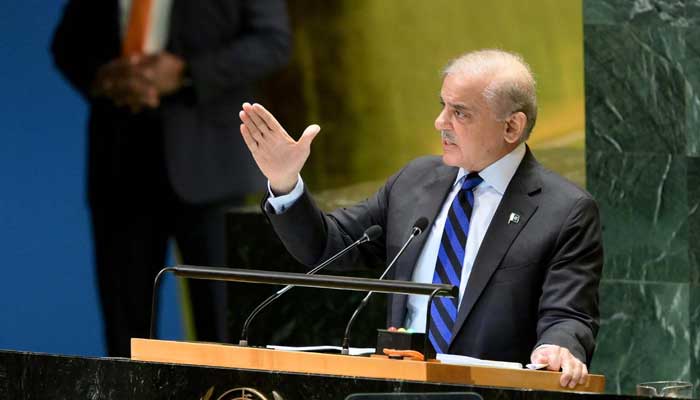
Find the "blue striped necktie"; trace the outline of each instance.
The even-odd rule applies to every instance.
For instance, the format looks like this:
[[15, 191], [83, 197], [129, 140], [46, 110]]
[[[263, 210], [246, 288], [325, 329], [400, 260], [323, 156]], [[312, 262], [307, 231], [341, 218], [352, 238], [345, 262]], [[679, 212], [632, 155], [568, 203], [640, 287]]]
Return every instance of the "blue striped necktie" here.
[[[459, 287], [465, 255], [465, 248], [469, 231], [470, 221], [474, 200], [473, 189], [484, 180], [476, 173], [469, 173], [463, 181], [461, 189], [452, 202], [444, 228], [432, 283], [447, 283]], [[429, 338], [437, 353], [446, 353], [452, 340], [452, 330], [457, 317], [458, 298], [437, 297], [433, 302], [430, 311], [430, 317]]]

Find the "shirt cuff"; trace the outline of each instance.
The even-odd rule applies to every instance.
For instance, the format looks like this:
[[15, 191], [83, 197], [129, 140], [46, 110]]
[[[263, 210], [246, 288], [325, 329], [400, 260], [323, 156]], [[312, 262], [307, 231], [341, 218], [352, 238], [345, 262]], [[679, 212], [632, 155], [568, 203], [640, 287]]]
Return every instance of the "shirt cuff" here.
[[271, 189], [269, 180], [267, 184], [269, 196], [267, 200], [267, 204], [274, 210], [275, 214], [280, 214], [284, 212], [296, 202], [296, 200], [300, 198], [303, 193], [304, 189], [304, 184], [301, 176], [298, 176], [297, 182], [294, 188], [290, 193], [283, 195], [279, 196], [275, 196]]
[[533, 352], [541, 348], [556, 346], [557, 345], [549, 344], [542, 344], [538, 346], [533, 350]]

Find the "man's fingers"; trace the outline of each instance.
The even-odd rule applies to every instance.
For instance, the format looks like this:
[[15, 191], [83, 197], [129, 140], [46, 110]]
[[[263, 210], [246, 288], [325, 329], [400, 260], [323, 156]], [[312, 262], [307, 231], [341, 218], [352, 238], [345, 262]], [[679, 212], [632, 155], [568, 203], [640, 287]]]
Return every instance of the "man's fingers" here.
[[265, 136], [271, 129], [265, 122], [255, 109], [247, 103], [244, 103], [243, 108], [247, 117], [251, 124], [254, 124], [256, 129], [259, 131], [262, 136]]
[[271, 129], [276, 129], [281, 131], [286, 134], [286, 132], [273, 115], [261, 105], [256, 102], [252, 107], [255, 112], [260, 116], [260, 118], [264, 120], [267, 126]]
[[549, 351], [548, 354], [548, 365], [547, 370], [558, 371], [561, 369], [562, 364], [561, 353], [558, 351]]
[[564, 349], [560, 349], [559, 353], [560, 357], [561, 363], [562, 374], [560, 378], [560, 383], [562, 387], [568, 387], [573, 381], [574, 385], [576, 381], [573, 379], [575, 372], [575, 366], [571, 359], [564, 354]]
[[560, 380], [560, 385], [563, 387], [567, 387], [573, 389], [579, 384], [585, 384], [587, 378], [588, 372], [586, 365], [574, 356], [565, 348], [561, 348], [558, 353], [561, 361], [562, 374]]
[[300, 142], [305, 143], [303, 144], [310, 147], [310, 145], [314, 138], [317, 136], [321, 129], [319, 125], [313, 124], [312, 124], [305, 129], [299, 141]]
[[588, 372], [586, 364], [582, 363], [581, 372], [582, 370], [581, 375], [579, 379], [579, 384], [583, 385], [586, 383], [588, 375]]
[[258, 147], [258, 143], [253, 139], [244, 123], [242, 124], [240, 126], [240, 131], [242, 135], [244, 141], [251, 152], [252, 152], [256, 151]]
[[560, 386], [563, 387], [567, 387], [569, 384], [571, 380], [571, 374], [568, 372], [562, 372], [562, 374], [560, 378]]
[[134, 66], [140, 63], [144, 58], [144, 56], [136, 54], [133, 54], [127, 57], [126, 63], [130, 66]]
[[534, 364], [547, 364], [549, 363], [549, 359], [546, 353], [538, 350], [533, 353], [531, 357], [531, 362]]
[[256, 142], [257, 146], [260, 146], [262, 144], [264, 137], [261, 133], [257, 126], [251, 119], [249, 113], [243, 111], [238, 114], [252, 139]]
[[145, 68], [139, 68], [135, 73], [143, 80], [151, 84], [155, 83], [155, 72], [152, 68], [148, 67], [143, 67]]
[[531, 362], [538, 364], [547, 364], [547, 370], [554, 371], [561, 371], [560, 382], [561, 386], [573, 389], [579, 384], [586, 384], [588, 372], [586, 365], [577, 358], [566, 348], [554, 345], [545, 345], [536, 349], [531, 355]]
[[565, 382], [561, 382], [563, 387], [567, 386], [572, 389], [577, 385], [581, 375], [581, 365], [574, 360], [565, 362], [564, 372], [565, 371], [562, 375], [562, 381], [565, 380], [564, 376], [568, 377]]
[[567, 371], [570, 378], [568, 384], [569, 388], [573, 389], [578, 383], [581, 377], [582, 372], [581, 367], [581, 363], [570, 355], [569, 358], [565, 363], [565, 370]]

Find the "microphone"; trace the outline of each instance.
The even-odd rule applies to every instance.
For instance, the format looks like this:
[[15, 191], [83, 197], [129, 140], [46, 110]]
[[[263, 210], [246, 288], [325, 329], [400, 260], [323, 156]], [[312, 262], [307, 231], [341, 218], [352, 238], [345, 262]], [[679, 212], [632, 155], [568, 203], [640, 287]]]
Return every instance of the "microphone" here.
[[[361, 237], [357, 240], [319, 265], [308, 272], [307, 275], [311, 275], [326, 267], [328, 265], [354, 248], [364, 243], [375, 240], [381, 236], [384, 230], [378, 225], [374, 225], [366, 229]], [[249, 315], [245, 321], [242, 330], [239, 341], [239, 346], [248, 347], [248, 327], [256, 315], [271, 303], [288, 291], [294, 287], [294, 285], [287, 285], [260, 303]]]
[[[380, 280], [384, 278], [414, 238], [422, 233], [428, 227], [428, 219], [425, 217], [420, 217], [415, 222], [412, 227], [410, 236], [379, 278]], [[345, 355], [349, 355], [349, 335], [352, 325], [362, 309], [366, 306], [371, 296], [374, 292], [370, 291], [363, 299], [352, 315], [347, 325], [342, 343], [342, 347], [341, 354]]]

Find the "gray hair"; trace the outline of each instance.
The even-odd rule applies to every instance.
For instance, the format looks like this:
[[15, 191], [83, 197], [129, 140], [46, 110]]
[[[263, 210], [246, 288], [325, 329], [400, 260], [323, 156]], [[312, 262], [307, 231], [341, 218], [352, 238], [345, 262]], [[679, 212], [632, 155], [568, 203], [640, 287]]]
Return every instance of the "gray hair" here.
[[443, 76], [458, 72], [471, 75], [490, 75], [490, 82], [482, 93], [486, 101], [499, 120], [504, 120], [514, 112], [523, 112], [528, 119], [521, 139], [521, 143], [528, 139], [535, 125], [537, 114], [536, 83], [530, 68], [520, 55], [496, 49], [487, 49], [466, 53], [450, 61], [443, 70]]

